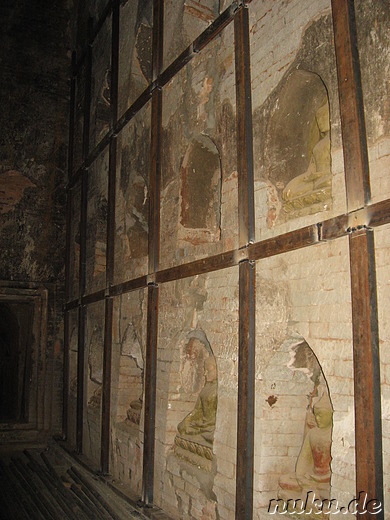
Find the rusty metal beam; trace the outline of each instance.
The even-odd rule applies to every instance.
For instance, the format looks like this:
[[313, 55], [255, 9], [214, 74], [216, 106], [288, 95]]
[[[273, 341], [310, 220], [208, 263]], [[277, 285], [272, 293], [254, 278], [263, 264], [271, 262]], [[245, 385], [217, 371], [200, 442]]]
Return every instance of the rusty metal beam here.
[[238, 365], [238, 400], [237, 423], [237, 460], [236, 483], [236, 500], [235, 519], [240, 520], [251, 520], [253, 516], [253, 479], [254, 457], [254, 425], [255, 403], [255, 281], [255, 263], [245, 260], [239, 264], [239, 342]]
[[[89, 43], [86, 59], [86, 75], [85, 86], [84, 109], [83, 143], [82, 152], [83, 161], [86, 162], [88, 158], [89, 154], [90, 146], [90, 113], [91, 99], [92, 77], [92, 43]], [[89, 39], [90, 41], [91, 30], [92, 32], [93, 19], [89, 17], [88, 26]]]
[[[390, 199], [368, 206], [363, 210], [341, 215], [303, 228], [299, 228], [290, 232], [257, 242], [248, 246], [247, 251], [248, 258], [252, 260], [258, 260], [309, 246], [319, 242], [333, 240], [348, 235], [356, 220], [356, 226], [379, 227], [390, 223]], [[229, 251], [156, 272], [155, 277], [156, 283], [165, 283], [238, 265], [242, 252], [238, 250]], [[117, 296], [147, 286], [148, 282], [147, 276], [141, 276], [109, 287], [109, 296]], [[103, 299], [106, 293], [102, 290], [82, 298], [82, 304], [89, 304]], [[79, 298], [67, 303], [65, 307], [67, 311], [78, 307]]]
[[[378, 319], [376, 287], [375, 253], [373, 231], [364, 229], [350, 235], [349, 244], [350, 254], [353, 336], [354, 383], [355, 415], [356, 473], [356, 496], [362, 491], [367, 494], [368, 500], [375, 499], [383, 504], [383, 470], [382, 447], [381, 408]], [[379, 519], [384, 520], [383, 507], [382, 512], [375, 516]], [[367, 518], [372, 516], [368, 513], [361, 518]]]
[[84, 352], [85, 354], [85, 337], [86, 307], [80, 305], [79, 309], [78, 324], [78, 342], [77, 365], [77, 402], [76, 409], [77, 407], [76, 416], [76, 449], [78, 453], [82, 453], [83, 445], [83, 425], [84, 403], [84, 391], [85, 359]]
[[249, 28], [249, 18], [248, 9], [244, 7], [238, 10], [234, 19], [235, 51], [236, 95], [237, 149], [238, 177], [238, 189], [239, 193], [238, 202], [239, 226], [239, 247], [244, 247], [255, 240], [254, 189], [253, 162], [253, 142], [252, 119], [251, 86]]
[[64, 312], [64, 343], [63, 366], [63, 399], [62, 422], [62, 436], [63, 440], [66, 440], [68, 436], [68, 426], [69, 392], [69, 312]]
[[144, 384], [145, 391], [144, 418], [144, 439], [142, 501], [149, 506], [153, 505], [154, 485], [154, 467], [155, 445], [155, 425], [156, 403], [156, 381], [157, 359], [158, 312], [158, 299], [159, 289], [157, 285], [152, 284], [148, 286], [147, 336]]
[[102, 401], [101, 435], [101, 471], [104, 475], [109, 473], [110, 435], [111, 403], [111, 370], [112, 348], [112, 336], [113, 314], [113, 298], [106, 298], [105, 303], [105, 323], [104, 342], [103, 365]]
[[118, 117], [118, 99], [119, 77], [119, 49], [120, 45], [119, 41], [120, 19], [120, 7], [119, 0], [113, 0], [112, 5], [112, 27], [111, 50], [111, 79], [110, 94], [111, 116], [111, 128], [115, 128]]
[[153, 0], [153, 28], [152, 51], [152, 81], [156, 81], [162, 70], [163, 64], [163, 43], [164, 21], [164, 0]]
[[194, 40], [193, 45], [193, 49], [195, 53], [198, 53], [204, 48], [217, 36], [221, 33], [223, 29], [233, 21], [237, 9], [236, 5], [232, 4], [208, 27]]
[[160, 200], [161, 178], [161, 135], [162, 113], [162, 90], [156, 89], [153, 93], [152, 101], [151, 148], [151, 165], [149, 183], [149, 223], [148, 246], [148, 272], [152, 273], [158, 270], [159, 262], [160, 226]]
[[357, 34], [353, 0], [332, 0], [332, 9], [339, 95], [346, 185], [347, 195], [347, 206], [349, 211], [362, 207], [370, 201], [370, 185], [363, 98], [358, 50]]
[[[102, 390], [101, 435], [101, 451], [100, 466], [103, 474], [109, 474], [110, 448], [111, 393], [111, 368], [112, 346], [113, 308], [113, 298], [105, 298], [105, 317]], [[106, 239], [106, 291], [111, 286], [114, 276], [115, 244], [115, 207], [116, 185], [117, 147], [117, 137], [111, 137], [109, 152], [108, 197], [107, 232]], [[119, 53], [119, 41], [120, 11], [119, 0], [113, 0], [112, 5], [111, 70], [111, 88], [110, 92], [111, 112], [111, 128], [115, 127], [118, 115]]]
[[[68, 423], [69, 372], [69, 346], [68, 323], [68, 313], [65, 311], [64, 320], [64, 340], [63, 363], [63, 403], [62, 426], [62, 431], [63, 439], [67, 439]], [[68, 182], [71, 177], [73, 170], [74, 136], [75, 116], [76, 82], [75, 74], [76, 53], [73, 51], [72, 56], [71, 68], [72, 72], [70, 90], [69, 136], [68, 151]], [[65, 300], [66, 304], [70, 300], [71, 276], [70, 264], [71, 256], [71, 238], [72, 220], [71, 216], [72, 208], [72, 192], [68, 186], [67, 191], [66, 222], [66, 234], [65, 257]]]

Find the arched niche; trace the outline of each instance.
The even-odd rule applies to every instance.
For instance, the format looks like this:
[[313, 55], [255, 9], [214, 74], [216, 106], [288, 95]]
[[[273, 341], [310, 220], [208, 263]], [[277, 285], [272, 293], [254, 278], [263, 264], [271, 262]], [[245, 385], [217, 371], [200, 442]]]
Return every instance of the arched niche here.
[[195, 244], [213, 242], [220, 239], [221, 215], [221, 188], [222, 176], [220, 155], [216, 146], [208, 136], [200, 134], [193, 138], [188, 146], [181, 165], [180, 214], [179, 239]]
[[[165, 389], [159, 394], [165, 396], [167, 404], [166, 413], [158, 422], [156, 450], [158, 457], [157, 467], [161, 473], [161, 489], [161, 504], [168, 511], [178, 511], [183, 518], [191, 515], [191, 497], [185, 490], [187, 486], [196, 487], [196, 494], [200, 510], [207, 507], [208, 502], [215, 508], [214, 478], [216, 474], [217, 462], [214, 456], [214, 436], [218, 399], [218, 379], [216, 358], [206, 335], [201, 326], [195, 328], [179, 337], [170, 362], [169, 379], [166, 379]], [[180, 481], [176, 478], [180, 474]]]
[[[261, 463], [258, 469], [259, 488], [264, 489], [260, 503], [266, 509], [270, 506], [270, 500], [279, 498], [286, 502], [291, 498], [298, 499], [306, 493], [309, 488], [316, 493], [317, 498], [331, 498], [331, 444], [333, 424], [332, 420], [333, 412], [327, 382], [319, 362], [312, 349], [302, 336], [296, 333], [286, 340], [275, 353], [267, 367], [264, 374], [260, 407], [260, 428], [256, 435]], [[307, 478], [303, 483], [302, 477], [303, 467]], [[327, 416], [327, 421], [321, 421], [321, 413]], [[317, 455], [321, 452], [320, 461]]]
[[280, 87], [269, 110], [269, 119], [265, 135], [264, 174], [267, 185], [267, 200], [268, 206], [267, 224], [270, 228], [277, 222], [283, 222], [289, 219], [329, 209], [332, 203], [332, 190], [330, 122], [328, 93], [324, 83], [318, 75], [309, 71], [298, 69], [289, 74]]

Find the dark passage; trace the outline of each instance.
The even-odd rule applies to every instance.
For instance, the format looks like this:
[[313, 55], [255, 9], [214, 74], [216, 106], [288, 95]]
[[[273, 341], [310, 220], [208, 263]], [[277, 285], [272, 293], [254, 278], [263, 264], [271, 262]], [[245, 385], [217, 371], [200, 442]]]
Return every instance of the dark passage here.
[[31, 304], [25, 303], [0, 303], [0, 422], [22, 422], [28, 420], [28, 386], [31, 370], [32, 319], [33, 315], [33, 308]]

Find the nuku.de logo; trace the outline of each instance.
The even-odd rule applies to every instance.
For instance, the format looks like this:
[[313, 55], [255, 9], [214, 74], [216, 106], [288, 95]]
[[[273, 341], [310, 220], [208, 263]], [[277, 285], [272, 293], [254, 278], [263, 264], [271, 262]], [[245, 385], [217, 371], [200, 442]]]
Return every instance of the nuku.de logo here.
[[270, 500], [267, 513], [272, 514], [311, 515], [332, 515], [343, 514], [362, 515], [367, 513], [372, 515], [376, 515], [382, 512], [382, 503], [375, 498], [368, 499], [368, 495], [365, 491], [360, 491], [358, 497], [354, 497], [347, 505], [341, 506], [336, 498], [326, 499], [316, 498], [315, 492], [311, 490], [307, 492], [305, 500], [301, 498], [284, 500], [280, 498]]

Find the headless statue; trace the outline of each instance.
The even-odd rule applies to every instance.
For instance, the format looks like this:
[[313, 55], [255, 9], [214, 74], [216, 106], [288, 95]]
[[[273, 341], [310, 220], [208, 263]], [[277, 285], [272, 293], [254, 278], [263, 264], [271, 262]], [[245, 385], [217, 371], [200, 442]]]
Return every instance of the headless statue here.
[[199, 395], [193, 410], [180, 422], [177, 428], [180, 436], [191, 439], [196, 442], [205, 442], [212, 447], [216, 419], [217, 399], [217, 372], [215, 360], [210, 357], [205, 360], [205, 384]]
[[331, 461], [331, 443], [333, 410], [328, 396], [326, 392], [314, 406], [315, 427], [308, 427], [297, 461], [295, 473], [281, 477], [279, 481], [279, 497], [285, 500], [302, 498], [304, 501], [308, 492], [311, 491], [315, 493], [316, 498], [325, 499], [330, 499]]
[[323, 201], [330, 197], [331, 183], [330, 150], [330, 133], [329, 111], [328, 100], [318, 109], [315, 115], [314, 138], [314, 145], [310, 146], [311, 151], [310, 162], [306, 171], [292, 179], [286, 186], [282, 192], [283, 208], [287, 212], [307, 206], [317, 202]]

